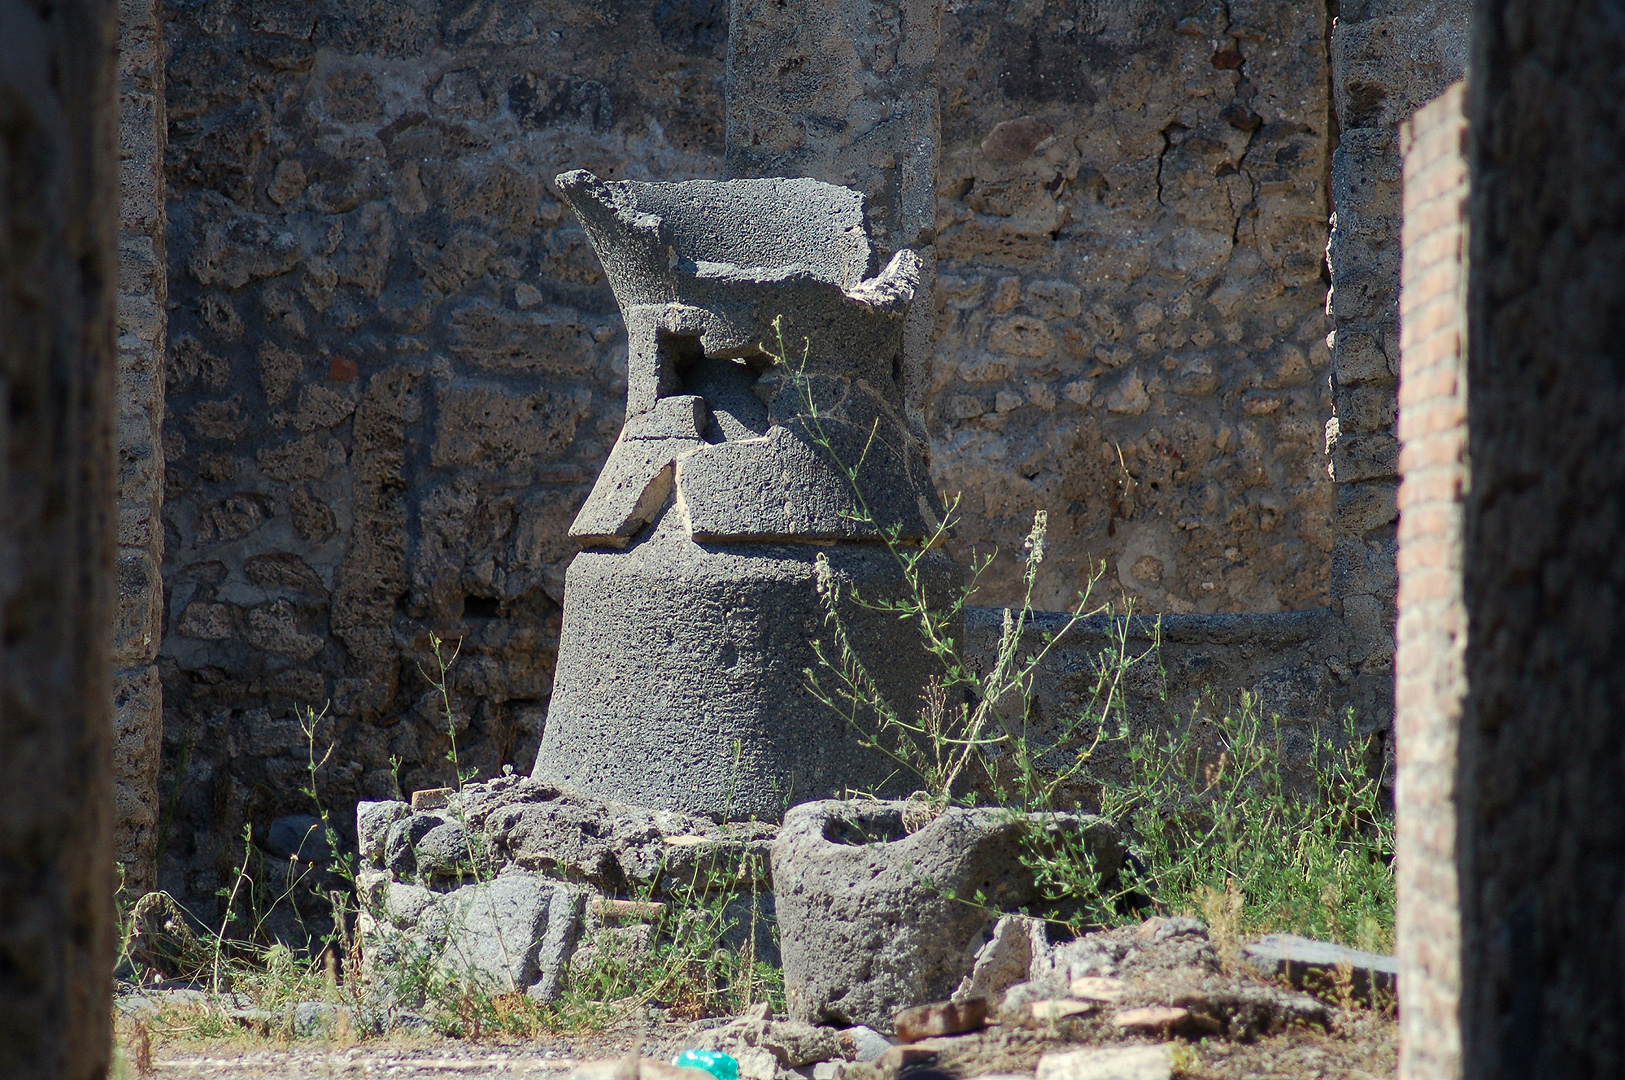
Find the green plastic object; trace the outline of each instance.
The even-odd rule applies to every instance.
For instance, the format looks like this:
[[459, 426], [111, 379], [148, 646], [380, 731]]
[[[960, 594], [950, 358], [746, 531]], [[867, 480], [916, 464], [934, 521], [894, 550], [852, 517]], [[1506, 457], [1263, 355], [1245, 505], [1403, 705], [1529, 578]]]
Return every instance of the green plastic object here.
[[672, 1061], [675, 1066], [700, 1069], [710, 1074], [718, 1080], [739, 1080], [739, 1066], [735, 1058], [723, 1052], [699, 1049], [688, 1049], [679, 1053]]

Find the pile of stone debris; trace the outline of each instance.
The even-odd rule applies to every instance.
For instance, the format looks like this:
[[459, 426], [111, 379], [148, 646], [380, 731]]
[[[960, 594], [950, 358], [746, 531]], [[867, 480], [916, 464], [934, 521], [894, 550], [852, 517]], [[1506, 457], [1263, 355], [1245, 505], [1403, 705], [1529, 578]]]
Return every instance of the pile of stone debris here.
[[[664, 1042], [722, 1051], [736, 1059], [740, 1080], [1165, 1080], [1190, 1053], [1192, 1041], [1243, 1043], [1294, 1031], [1330, 1032], [1342, 1026], [1344, 1009], [1288, 984], [1341, 970], [1349, 994], [1392, 986], [1389, 959], [1297, 939], [1272, 938], [1243, 951], [1238, 963], [1224, 963], [1201, 922], [1188, 918], [1156, 918], [1052, 945], [1035, 919], [1001, 918], [953, 1000], [903, 1009], [883, 1033], [865, 1025], [839, 1029], [792, 1019], [774, 1019], [764, 1004], [729, 1022], [701, 1022]], [[570, 1080], [711, 1080], [710, 1074], [635, 1055], [579, 1067]]]

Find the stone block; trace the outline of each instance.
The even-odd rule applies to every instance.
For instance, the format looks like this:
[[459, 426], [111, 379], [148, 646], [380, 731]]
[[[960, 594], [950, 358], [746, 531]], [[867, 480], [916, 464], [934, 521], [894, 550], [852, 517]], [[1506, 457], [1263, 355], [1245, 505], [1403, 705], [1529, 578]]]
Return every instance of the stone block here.
[[163, 584], [157, 561], [149, 551], [128, 549], [120, 553], [117, 563], [117, 606], [112, 638], [112, 659], [117, 664], [132, 665], [151, 660], [157, 655], [162, 633]]
[[1394, 377], [1393, 366], [1383, 350], [1381, 333], [1344, 329], [1339, 329], [1332, 335], [1331, 350], [1333, 375], [1341, 386], [1355, 386], [1372, 383], [1388, 384]]
[[1398, 470], [1399, 442], [1392, 433], [1380, 432], [1371, 434], [1340, 436], [1330, 448], [1332, 478], [1340, 484], [1371, 480], [1388, 480], [1397, 478]]
[[1329, 988], [1340, 966], [1346, 966], [1352, 978], [1351, 988], [1358, 997], [1370, 1001], [1375, 991], [1391, 996], [1396, 992], [1399, 967], [1395, 958], [1290, 934], [1272, 934], [1244, 947], [1242, 953], [1245, 961], [1271, 974], [1281, 976], [1296, 986], [1315, 985], [1322, 989]]
[[367, 865], [382, 868], [389, 831], [399, 821], [411, 815], [411, 809], [405, 802], [392, 801], [362, 802], [357, 803], [356, 815], [358, 846], [362, 861]]
[[[859, 1023], [889, 1031], [900, 1009], [948, 996], [971, 971], [982, 940], [986, 906], [1008, 910], [1037, 900], [1036, 885], [1020, 858], [1032, 824], [1003, 811], [951, 808], [915, 832], [904, 827], [905, 803], [828, 801], [803, 804], [790, 810], [773, 848], [773, 874], [786, 983], [787, 1007], [793, 1019], [844, 1025]], [[1098, 819], [1065, 816], [1050, 824], [1081, 833], [1104, 880], [1115, 873], [1122, 857], [1116, 832]], [[963, 902], [974, 893], [981, 897], [976, 905]]]
[[445, 975], [460, 977], [494, 992], [520, 990], [545, 1003], [556, 997], [569, 953], [579, 931], [581, 897], [567, 885], [527, 873], [508, 873], [484, 883], [464, 886], [438, 901], [446, 929], [438, 963]]

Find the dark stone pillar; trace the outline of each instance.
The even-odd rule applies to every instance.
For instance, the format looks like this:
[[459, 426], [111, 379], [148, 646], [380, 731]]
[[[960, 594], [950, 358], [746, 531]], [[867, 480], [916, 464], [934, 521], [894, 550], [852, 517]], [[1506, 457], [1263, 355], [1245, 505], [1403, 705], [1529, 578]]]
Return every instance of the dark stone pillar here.
[[1625, 551], [1625, 106], [1625, 10], [1598, 0], [1483, 0], [1475, 14], [1469, 114], [1473, 140], [1468, 301], [1468, 439], [1470, 478], [1464, 521], [1467, 701], [1461, 730], [1464, 966], [1462, 1013], [1466, 1077], [1615, 1077], [1625, 1070]]
[[0, 600], [5, 632], [0, 637], [0, 979], [0, 1076], [79, 1079], [103, 1076], [109, 1064], [113, 949], [109, 638], [111, 611], [114, 461], [112, 438], [117, 223], [114, 84], [116, 5], [108, 0], [63, 0], [50, 4], [0, 0], [0, 398]]

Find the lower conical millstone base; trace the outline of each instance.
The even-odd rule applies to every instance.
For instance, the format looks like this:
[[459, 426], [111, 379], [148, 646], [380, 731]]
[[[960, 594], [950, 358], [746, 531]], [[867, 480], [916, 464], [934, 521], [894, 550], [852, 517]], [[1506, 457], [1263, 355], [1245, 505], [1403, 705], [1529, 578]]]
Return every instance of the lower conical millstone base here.
[[[920, 785], [893, 761], [862, 743], [864, 733], [812, 696], [805, 670], [833, 685], [832, 673], [822, 670], [813, 642], [833, 651], [833, 636], [817, 591], [817, 556], [823, 553], [837, 577], [867, 600], [900, 596], [906, 588], [895, 556], [882, 545], [698, 545], [677, 531], [657, 530], [641, 542], [620, 552], [583, 551], [567, 573], [560, 650], [552, 697], [534, 774], [538, 780], [629, 803], [733, 819], [778, 820], [789, 805], [853, 792], [906, 793]], [[937, 662], [926, 653], [913, 623], [847, 603], [843, 608], [855, 649], [895, 707], [912, 721]], [[943, 605], [959, 582], [957, 568], [940, 550], [926, 556], [931, 595]]]

